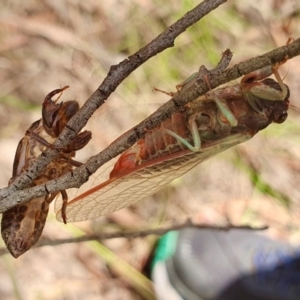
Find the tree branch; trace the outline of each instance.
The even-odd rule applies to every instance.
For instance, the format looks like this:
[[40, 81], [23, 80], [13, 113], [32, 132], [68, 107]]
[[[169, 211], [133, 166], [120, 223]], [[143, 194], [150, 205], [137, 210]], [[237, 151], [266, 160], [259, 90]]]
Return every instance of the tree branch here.
[[[49, 149], [43, 153], [30, 167], [27, 171], [17, 178], [11, 186], [0, 190], [0, 212], [3, 212], [15, 205], [26, 202], [36, 197], [44, 196], [55, 191], [66, 189], [73, 187], [78, 187], [88, 180], [89, 176], [93, 173], [102, 165], [108, 161], [126, 150], [145, 134], [145, 129], [150, 130], [157, 126], [163, 121], [184, 106], [184, 105], [208, 91], [208, 88], [201, 78], [197, 78], [186, 86], [169, 101], [150, 116], [135, 127], [125, 133], [99, 154], [89, 159], [86, 164], [67, 174], [57, 179], [48, 182], [42, 185], [37, 186], [27, 189], [23, 188], [27, 186], [42, 172], [51, 161], [57, 157], [59, 151]], [[166, 30], [146, 46], [117, 65], [111, 67], [107, 77], [94, 93], [87, 101], [75, 117], [71, 119], [68, 125], [54, 144], [56, 146], [61, 147], [67, 145], [85, 125], [87, 121], [98, 107], [103, 104], [108, 97], [116, 88], [129, 74], [143, 63], [153, 56], [167, 48], [173, 46], [175, 38], [186, 29], [212, 10], [225, 1], [217, 1], [209, 0], [203, 2]], [[300, 54], [300, 39], [298, 39], [288, 45], [278, 48], [263, 55], [238, 64], [221, 73], [208, 74], [211, 88], [214, 88], [248, 73], [266, 66], [271, 65], [282, 61], [286, 58], [291, 58]]]
[[[105, 101], [124, 79], [142, 64], [152, 57], [170, 47], [174, 46], [175, 37], [177, 37], [188, 28], [227, 0], [205, 0], [168, 28], [151, 42], [140, 50], [117, 65], [111, 67], [107, 76], [98, 88], [82, 107], [76, 116], [73, 117], [54, 144], [56, 147], [63, 147], [69, 144], [76, 136], [80, 130], [84, 127], [91, 116]], [[23, 198], [16, 195], [16, 197], [11, 197], [16, 191], [21, 190], [30, 185], [36, 177], [44, 171], [48, 164], [58, 156], [59, 152], [55, 150], [48, 149], [21, 175], [8, 187], [0, 190], [0, 213], [17, 204], [27, 201], [35, 197], [32, 194], [28, 197]], [[79, 170], [75, 182], [72, 180], [76, 187], [87, 181], [90, 174], [96, 170], [94, 166], [90, 166], [85, 169]], [[111, 151], [104, 154], [102, 158], [96, 165], [102, 164], [119, 154], [111, 154], [115, 151]], [[136, 137], [120, 147], [120, 153], [132, 145]], [[46, 195], [47, 192], [44, 185], [42, 194]]]
[[[170, 231], [183, 229], [188, 228], [207, 229], [219, 231], [228, 231], [232, 229], [250, 230], [259, 231], [268, 229], [268, 226], [257, 227], [253, 227], [249, 225], [236, 226], [229, 223], [228, 225], [224, 226], [219, 226], [194, 223], [189, 219], [183, 223], [179, 224], [172, 224], [172, 225], [159, 228], [152, 229], [148, 229], [137, 231], [126, 231], [110, 233], [104, 233], [98, 234], [86, 235], [79, 237], [63, 239], [57, 239], [53, 240], [44, 238], [39, 241], [34, 248], [46, 246], [53, 246], [65, 244], [76, 243], [90, 241], [99, 241], [108, 239], [119, 238], [136, 238], [145, 237], [149, 235], [158, 235], [160, 236]], [[5, 248], [0, 248], [0, 255], [8, 253], [8, 250]]]
[[[0, 203], [0, 212], [6, 211], [9, 208], [17, 204], [24, 203], [36, 197], [44, 196], [55, 191], [66, 189], [73, 187], [78, 187], [87, 181], [88, 177], [93, 173], [101, 166], [112, 158], [123, 152], [131, 146], [145, 134], [145, 129], [150, 130], [157, 126], [163, 121], [186, 104], [196, 98], [208, 92], [208, 88], [205, 82], [200, 77], [183, 87], [181, 91], [172, 98], [155, 112], [136, 126], [125, 133], [121, 136], [105, 149], [97, 155], [92, 157], [82, 166], [64, 175], [57, 179], [49, 181], [47, 183], [19, 191], [11, 190], [10, 195], [3, 192], [9, 191], [11, 186], [0, 191], [0, 196], [3, 199]], [[212, 74], [208, 75], [211, 88], [214, 88], [220, 85], [228, 82], [248, 73], [269, 65], [273, 65], [278, 62], [282, 62], [287, 58], [292, 58], [300, 54], [300, 39], [298, 39], [288, 45], [278, 48], [258, 57], [249, 59], [234, 66], [221, 73]]]

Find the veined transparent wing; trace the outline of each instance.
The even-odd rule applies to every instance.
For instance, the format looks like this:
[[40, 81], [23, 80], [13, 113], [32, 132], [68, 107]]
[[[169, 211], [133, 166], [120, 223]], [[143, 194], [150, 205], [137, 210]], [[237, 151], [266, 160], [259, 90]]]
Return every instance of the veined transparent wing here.
[[[180, 151], [163, 158], [157, 158], [143, 163], [134, 169], [131, 169], [126, 172], [122, 173], [122, 176], [111, 178], [102, 182], [103, 174], [103, 168], [100, 168], [91, 178], [92, 183], [89, 181], [77, 190], [76, 195], [73, 199], [71, 197], [66, 209], [66, 213], [68, 222], [73, 222], [93, 219], [103, 215], [106, 215], [114, 211], [119, 210], [136, 202], [154, 193], [164, 186], [187, 172], [201, 162], [237, 144], [244, 142], [251, 138], [251, 134], [235, 134], [210, 142], [204, 143], [203, 148], [197, 152], [192, 152], [189, 150]], [[62, 221], [61, 213], [62, 201], [58, 198], [55, 205], [56, 216], [59, 221]], [[107, 163], [104, 167], [107, 175], [112, 165], [106, 167]]]

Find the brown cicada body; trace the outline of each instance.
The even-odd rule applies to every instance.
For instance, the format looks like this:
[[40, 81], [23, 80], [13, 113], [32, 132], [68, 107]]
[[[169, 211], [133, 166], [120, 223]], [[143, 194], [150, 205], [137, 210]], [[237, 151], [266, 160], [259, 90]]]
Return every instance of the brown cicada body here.
[[[64, 91], [67, 87], [55, 90], [49, 93], [44, 100], [42, 111], [42, 119], [34, 122], [26, 132], [25, 136], [19, 143], [15, 156], [13, 167], [13, 176], [8, 184], [13, 183], [15, 177], [19, 175], [44, 151], [48, 148], [53, 148], [52, 144], [62, 131], [72, 116], [76, 114], [79, 109], [79, 104], [75, 101], [69, 101], [58, 103], [52, 100], [52, 97]], [[3, 213], [1, 227], [2, 238], [5, 242], [8, 249], [14, 257], [18, 257], [32, 247], [38, 240], [42, 233], [48, 213], [49, 205], [59, 192], [43, 197], [37, 198], [25, 203], [16, 206]], [[88, 143], [91, 138], [91, 133], [86, 131], [79, 134], [73, 142], [66, 148], [62, 149], [58, 149], [60, 152], [59, 157], [49, 164], [47, 168], [34, 182], [32, 186], [41, 184], [58, 177], [72, 170], [73, 166], [77, 166], [80, 164], [73, 160], [76, 151], [82, 148]], [[67, 201], [67, 195], [65, 191], [60, 191], [64, 200]], [[62, 217], [65, 223], [66, 218], [63, 212]]]
[[[69, 222], [81, 221], [95, 218], [123, 208], [156, 192], [163, 186], [185, 173], [203, 161], [233, 146], [248, 140], [261, 130], [265, 128], [273, 122], [281, 123], [286, 119], [289, 106], [289, 92], [288, 87], [284, 85], [277, 73], [277, 69], [270, 68], [246, 75], [239, 84], [217, 89], [192, 101], [181, 111], [174, 114], [158, 127], [147, 132], [144, 138], [139, 141], [121, 155], [111, 171], [108, 179], [104, 180], [101, 173], [95, 173], [90, 179], [92, 186], [88, 183], [84, 185], [78, 190], [74, 190], [74, 199], [67, 203], [66, 212]], [[62, 203], [58, 200], [56, 204], [57, 219], [62, 221], [61, 212]], [[271, 75], [273, 70], [278, 81], [264, 77]]]

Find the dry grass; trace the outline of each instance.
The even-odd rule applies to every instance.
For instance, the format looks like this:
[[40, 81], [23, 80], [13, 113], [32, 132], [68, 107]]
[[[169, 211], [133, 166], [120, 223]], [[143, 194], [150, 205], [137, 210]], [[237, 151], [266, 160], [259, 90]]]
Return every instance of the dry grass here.
[[[2, 1], [0, 13], [0, 148], [1, 186], [5, 187], [10, 177], [15, 150], [18, 142], [32, 122], [40, 117], [41, 103], [48, 92], [61, 86], [70, 85], [70, 89], [64, 93], [63, 99], [75, 99], [81, 103], [96, 89], [111, 66], [137, 50], [151, 40], [194, 5], [193, 1], [173, 1], [151, 0], [123, 2], [119, 1], [86, 1], [66, 0], [62, 1], [34, 0], [23, 1]], [[132, 207], [94, 221], [77, 224], [80, 229], [86, 232], [124, 228], [137, 229], [183, 221], [188, 217], [212, 224], [224, 224], [228, 217], [234, 224], [270, 225], [267, 234], [294, 243], [300, 243], [299, 218], [300, 148], [299, 129], [299, 113], [292, 111], [287, 122], [282, 125], [273, 125], [249, 142], [233, 149], [199, 166], [152, 197], [142, 201]], [[87, 128], [93, 132], [93, 140], [78, 157], [82, 161], [105, 147], [119, 135], [147, 116], [167, 99], [164, 95], [152, 92], [153, 86], [168, 90], [174, 90], [174, 86], [185, 79], [203, 63], [209, 68], [217, 62], [222, 51], [229, 47], [234, 53], [233, 62], [238, 62], [284, 44], [289, 36], [300, 37], [299, 7], [296, 1], [252, 1], [233, 1], [221, 7], [185, 33], [176, 41], [175, 47], [153, 58], [128, 78], [90, 121]], [[15, 261], [8, 254], [0, 258], [0, 298], [5, 300], [16, 299], [88, 299], [142, 299], [141, 292], [137, 292], [139, 285], [145, 290], [147, 282], [138, 283], [142, 278], [128, 270], [125, 262], [141, 271], [154, 241], [153, 237], [132, 240], [118, 239], [104, 242], [105, 248], [86, 243], [33, 249]], [[291, 60], [281, 74], [288, 72], [285, 82], [291, 87], [291, 103], [298, 107], [300, 58]], [[77, 227], [70, 225], [65, 226], [55, 221], [51, 214], [44, 230], [44, 236], [52, 239], [78, 235]]]

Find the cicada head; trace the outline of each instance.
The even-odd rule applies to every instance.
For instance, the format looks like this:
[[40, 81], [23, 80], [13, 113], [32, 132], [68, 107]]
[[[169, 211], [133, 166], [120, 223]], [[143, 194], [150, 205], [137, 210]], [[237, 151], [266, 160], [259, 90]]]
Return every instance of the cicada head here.
[[284, 84], [285, 88], [284, 92], [279, 84], [279, 83], [274, 80], [270, 78], [267, 78], [262, 81], [250, 83], [244, 83], [242, 89], [246, 99], [251, 108], [258, 114], [262, 114], [266, 116], [273, 122], [277, 123], [281, 123], [285, 121], [288, 115], [287, 111], [289, 106], [289, 98], [290, 94], [288, 86]]
[[42, 114], [43, 124], [44, 128], [49, 135], [53, 137], [58, 137], [68, 122], [71, 118], [73, 116], [78, 112], [79, 108], [79, 104], [75, 101], [70, 101], [58, 103], [52, 100], [53, 96], [64, 91], [69, 86], [63, 87], [65, 88], [55, 90], [49, 93], [45, 98], [43, 103]]

